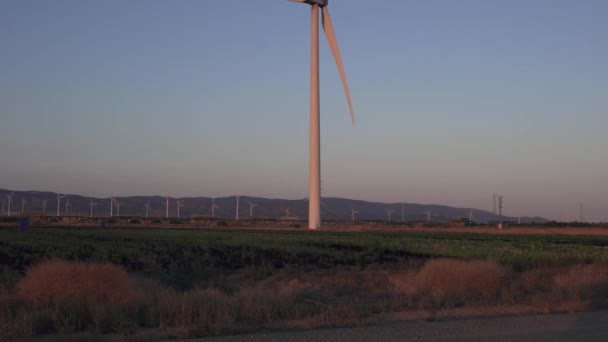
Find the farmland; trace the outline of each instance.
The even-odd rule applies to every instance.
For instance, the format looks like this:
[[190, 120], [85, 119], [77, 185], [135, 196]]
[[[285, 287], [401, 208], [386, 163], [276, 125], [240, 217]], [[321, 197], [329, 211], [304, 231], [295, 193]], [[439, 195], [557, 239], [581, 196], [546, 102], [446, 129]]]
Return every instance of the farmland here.
[[[47, 333], [71, 333], [83, 331], [129, 335], [152, 329], [156, 338], [193, 337], [255, 330], [261, 328], [337, 326], [352, 325], [381, 313], [504, 305], [525, 305], [537, 310], [582, 310], [602, 306], [608, 296], [608, 238], [603, 234], [587, 235], [560, 234], [558, 230], [545, 230], [543, 234], [532, 234], [528, 231], [494, 234], [481, 230], [342, 231], [272, 230], [227, 228], [177, 229], [34, 227], [28, 232], [19, 232], [14, 228], [0, 228], [0, 327], [20, 327], [3, 336], [8, 339]], [[80, 309], [78, 319], [67, 314]], [[114, 293], [108, 291], [114, 287], [124, 289]]]
[[485, 259], [509, 266], [519, 271], [539, 266], [556, 266], [583, 263], [608, 263], [608, 238], [599, 236], [529, 235], [498, 235], [470, 233], [456, 233], [414, 232], [410, 233], [364, 232], [319, 232], [276, 230], [269, 231], [251, 230], [167, 230], [59, 228], [35, 228], [29, 233], [20, 233], [11, 228], [0, 229], [0, 264], [4, 274], [22, 275], [28, 266], [42, 259], [51, 258], [86, 261], [109, 262], [123, 266], [126, 270], [159, 279], [168, 285], [179, 288], [189, 288], [223, 274], [246, 268], [259, 268], [267, 271], [286, 268], [296, 268], [304, 270], [361, 267], [380, 264], [390, 266], [420, 262], [426, 259], [445, 257], [464, 259]]

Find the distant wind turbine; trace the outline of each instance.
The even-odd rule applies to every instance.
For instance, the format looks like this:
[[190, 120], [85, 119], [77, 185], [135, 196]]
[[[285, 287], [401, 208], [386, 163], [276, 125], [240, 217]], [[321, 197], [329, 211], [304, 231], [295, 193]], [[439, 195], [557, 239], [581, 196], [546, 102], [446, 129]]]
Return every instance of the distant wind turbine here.
[[212, 199], [211, 214], [212, 218], [215, 218], [215, 209], [218, 208], [219, 208], [219, 206], [215, 204], [214, 199]]
[[69, 198], [66, 198], [65, 205], [65, 210], [64, 214], [67, 214], [69, 211], [70, 206], [71, 208], [71, 203], [69, 202]]
[[113, 217], [113, 209], [114, 203], [114, 199], [111, 195], [110, 200], [110, 217]]
[[236, 217], [235, 217], [238, 222], [239, 219], [239, 195], [236, 195]]
[[125, 203], [120, 203], [116, 198], [114, 202], [117, 210], [116, 211], [116, 216], [119, 217], [120, 217], [120, 207]]
[[14, 194], [14, 192], [10, 193], [12, 194], [8, 194], [6, 195], [8, 200], [7, 215], [8, 216], [12, 215], [11, 214], [11, 207]]
[[391, 217], [393, 210], [391, 209], [385, 209], [387, 213], [388, 217], [388, 221], [390, 224], [391, 220]]
[[170, 217], [169, 216], [169, 197], [170, 199], [168, 192], [166, 195], [166, 218]]
[[248, 201], [250, 209], [250, 218], [253, 218], [253, 208], [259, 205], [253, 203], [250, 201]]
[[58, 193], [56, 194], [57, 198], [57, 216], [60, 216], [60, 200], [65, 196]]
[[355, 221], [355, 215], [359, 213], [359, 211], [356, 211], [353, 207], [351, 210], [352, 219], [352, 223], [356, 222]]
[[26, 202], [24, 198], [22, 198], [21, 201], [21, 215], [25, 214], [24, 213], [25, 205]]
[[180, 208], [183, 207], [183, 200], [178, 200], [176, 201], [177, 203], [177, 218], [180, 218]]
[[46, 216], [46, 212], [47, 204], [48, 201], [46, 200], [42, 200], [43, 208], [43, 216]]
[[290, 217], [290, 207], [288, 207], [284, 210], [285, 214], [285, 217]]
[[144, 205], [145, 209], [145, 218], [148, 218], [148, 215], [150, 207], [150, 201], [146, 201], [148, 202]]
[[432, 210], [429, 210], [424, 212], [426, 214], [427, 218], [427, 222], [430, 222], [431, 218]]
[[93, 207], [97, 205], [91, 198], [90, 203], [90, 217], [93, 217]]
[[473, 221], [473, 217], [474, 215], [473, 210], [470, 210], [466, 213], [468, 214], [469, 222], [470, 223], [474, 222]]
[[338, 46], [330, 16], [327, 8], [328, 0], [290, 0], [294, 2], [306, 3], [312, 6], [311, 35], [311, 77], [310, 100], [310, 144], [309, 167], [309, 229], [316, 229], [320, 227], [321, 221], [320, 215], [321, 211], [320, 204], [321, 198], [320, 175], [320, 117], [319, 64], [319, 36], [318, 32], [319, 20], [319, 7], [322, 11], [322, 19], [324, 31], [338, 68], [348, 102], [351, 119], [354, 125], [355, 119], [349, 89]]

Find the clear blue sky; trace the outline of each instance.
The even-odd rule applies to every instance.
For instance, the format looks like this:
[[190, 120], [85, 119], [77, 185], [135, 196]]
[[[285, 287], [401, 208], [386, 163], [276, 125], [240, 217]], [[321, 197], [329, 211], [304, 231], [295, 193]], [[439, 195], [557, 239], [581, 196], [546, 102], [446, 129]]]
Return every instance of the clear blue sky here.
[[[175, 196], [219, 196], [235, 194], [292, 198], [306, 198], [308, 178], [309, 7], [281, 0], [165, 1], [80, 0], [62, 1], [0, 0], [0, 188], [46, 190], [97, 196], [170, 193]], [[349, 80], [358, 122], [352, 126], [338, 75], [326, 42], [321, 43], [322, 195], [383, 201], [430, 203], [490, 209], [492, 192], [504, 195], [506, 215], [540, 215], [560, 219], [578, 218], [578, 201], [584, 201], [587, 219], [608, 220], [608, 23], [608, 0], [469, 1], [331, 0], [330, 9]]]

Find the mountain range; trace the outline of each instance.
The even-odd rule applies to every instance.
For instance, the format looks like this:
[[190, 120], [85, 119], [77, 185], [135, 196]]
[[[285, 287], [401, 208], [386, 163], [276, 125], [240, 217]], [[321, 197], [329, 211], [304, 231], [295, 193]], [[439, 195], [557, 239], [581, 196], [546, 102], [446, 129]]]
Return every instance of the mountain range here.
[[[388, 220], [388, 210], [392, 210], [391, 216], [392, 222], [407, 221], [424, 221], [428, 218], [425, 212], [431, 210], [431, 222], [446, 222], [453, 218], [468, 218], [469, 211], [473, 211], [474, 222], [483, 223], [499, 220], [499, 216], [492, 212], [473, 208], [461, 208], [442, 205], [407, 203], [386, 203], [328, 197], [323, 197], [321, 210], [323, 220], [351, 220], [353, 208], [357, 213], [356, 220]], [[281, 218], [286, 216], [307, 219], [308, 199], [291, 200], [285, 199], [274, 199], [246, 196], [239, 196], [239, 217], [244, 220], [250, 217], [250, 203], [255, 205], [253, 209], [253, 217]], [[7, 195], [14, 193], [11, 209], [12, 213], [20, 214], [24, 199], [23, 209], [27, 212], [43, 212], [43, 201], [47, 202], [46, 211], [48, 215], [57, 215], [57, 194], [52, 192], [28, 191], [15, 191], [0, 189], [0, 200], [3, 216], [7, 213]], [[216, 204], [215, 217], [234, 219], [236, 215], [236, 196], [215, 198], [205, 197], [185, 197], [179, 198], [183, 205], [180, 209], [180, 217], [184, 218], [195, 215], [211, 216], [212, 203]], [[129, 196], [115, 198], [120, 204], [120, 216], [144, 216], [146, 203], [150, 203], [149, 217], [164, 217], [166, 213], [166, 198], [161, 196]], [[91, 201], [95, 204], [93, 208], [93, 216], [110, 216], [110, 198], [87, 197], [74, 194], [66, 194], [60, 201], [60, 213], [64, 213], [66, 200], [71, 204], [68, 211], [90, 213]], [[543, 223], [549, 220], [539, 217], [505, 217], [504, 221], [516, 221], [520, 219], [522, 223]], [[177, 217], [177, 198], [169, 198], [169, 217]], [[113, 214], [117, 215], [117, 209], [114, 205]]]

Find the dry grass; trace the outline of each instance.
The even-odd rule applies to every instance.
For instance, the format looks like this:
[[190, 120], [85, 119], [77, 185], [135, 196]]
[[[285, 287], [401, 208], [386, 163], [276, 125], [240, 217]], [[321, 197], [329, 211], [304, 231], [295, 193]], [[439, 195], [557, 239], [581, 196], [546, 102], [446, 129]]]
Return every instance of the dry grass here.
[[584, 293], [590, 291], [599, 290], [608, 287], [608, 267], [597, 265], [576, 265], [569, 268], [567, 272], [558, 274], [554, 276], [553, 281], [555, 288], [559, 290], [580, 293]]
[[114, 334], [131, 335], [148, 328], [167, 332], [164, 338], [190, 338], [258, 329], [262, 327], [273, 328], [293, 325], [310, 328], [329, 326], [355, 325], [379, 313], [426, 310], [432, 312], [460, 307], [470, 309], [499, 305], [529, 305], [545, 311], [560, 310], [582, 310], [608, 297], [608, 265], [584, 265], [567, 268], [540, 268], [521, 273], [514, 273], [493, 262], [438, 259], [429, 261], [418, 269], [347, 270], [335, 273], [276, 273], [260, 280], [235, 278], [230, 294], [215, 288], [204, 288], [183, 292], [167, 288], [151, 281], [131, 277], [118, 267], [109, 264], [51, 261], [36, 265], [18, 282], [15, 292], [0, 290], [0, 341], [48, 333], [70, 333], [87, 331], [96, 334]]
[[503, 287], [507, 272], [504, 267], [489, 261], [464, 261], [449, 259], [438, 259], [427, 262], [417, 274], [410, 271], [391, 276], [390, 280], [399, 294], [414, 298], [423, 298], [423, 306], [441, 306], [462, 305], [466, 303], [484, 303], [495, 300]]
[[57, 260], [53, 260], [40, 263], [31, 268], [23, 279], [17, 283], [17, 295], [27, 301], [38, 303], [55, 303], [69, 299], [94, 304], [126, 304], [135, 300], [137, 291], [135, 285], [126, 272], [117, 266], [105, 263], [91, 263]]

